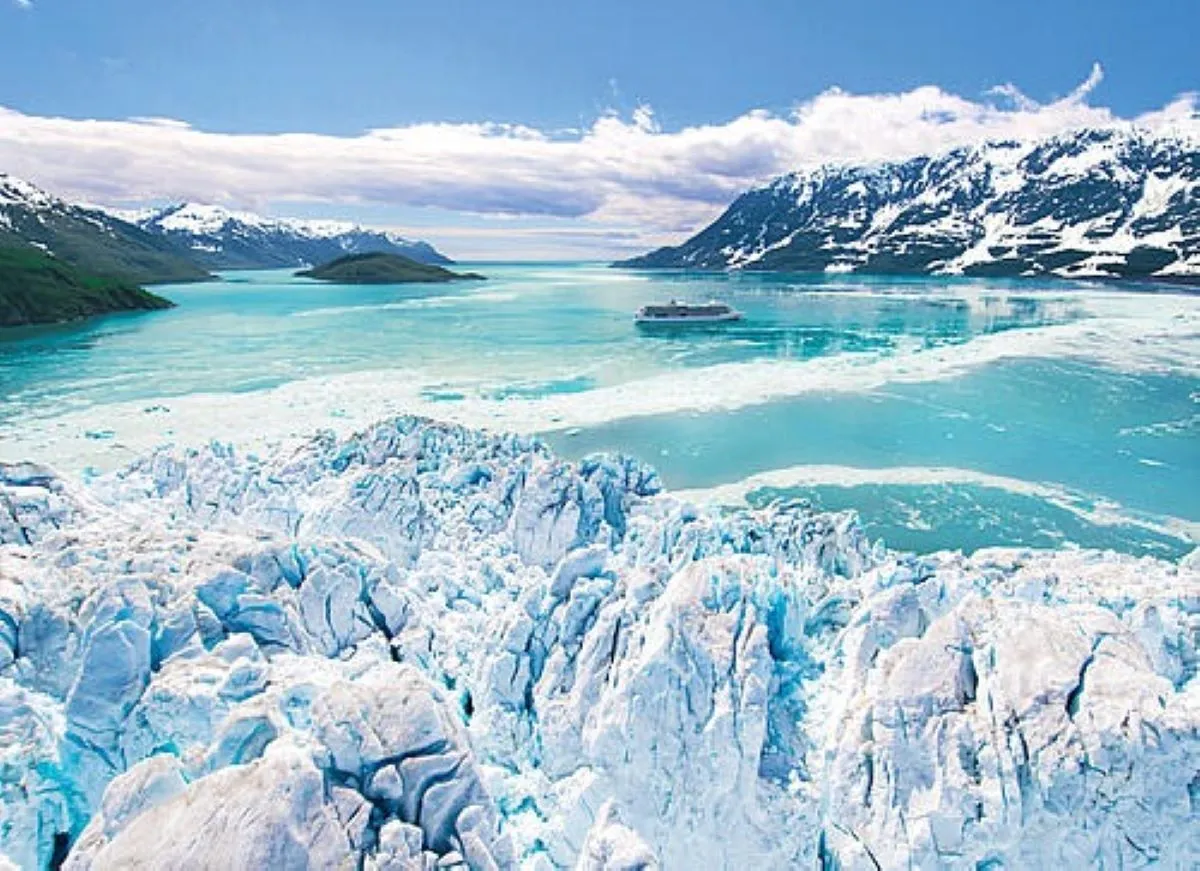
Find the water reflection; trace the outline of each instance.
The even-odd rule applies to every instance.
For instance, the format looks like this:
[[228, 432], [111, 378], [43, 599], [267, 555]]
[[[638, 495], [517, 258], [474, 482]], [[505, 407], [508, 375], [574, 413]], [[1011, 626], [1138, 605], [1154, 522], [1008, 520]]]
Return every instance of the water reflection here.
[[[734, 285], [722, 298], [744, 310], [745, 320], [724, 324], [690, 325], [639, 334], [644, 343], [668, 348], [672, 361], [696, 367], [744, 360], [748, 357], [805, 359], [833, 354], [887, 351], [913, 339], [928, 348], [965, 342], [982, 335], [1069, 322], [1087, 316], [1084, 307], [1078, 301], [1056, 297], [1012, 296], [997, 294], [950, 298], [920, 294], [856, 294], [847, 290], [819, 294], [803, 293], [793, 287], [773, 289], [769, 294], [755, 293], [745, 298]], [[703, 300], [704, 295], [687, 294], [688, 299]]]

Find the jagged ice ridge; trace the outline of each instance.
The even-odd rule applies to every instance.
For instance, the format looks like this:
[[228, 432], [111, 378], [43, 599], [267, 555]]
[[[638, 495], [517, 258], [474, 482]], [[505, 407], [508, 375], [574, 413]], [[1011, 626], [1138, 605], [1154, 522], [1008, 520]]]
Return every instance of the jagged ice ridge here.
[[161, 451], [120, 472], [75, 485], [34, 464], [0, 466], [0, 866], [251, 868], [665, 868], [1146, 867], [1193, 868], [1200, 859], [1200, 702], [1195, 678], [1200, 617], [1200, 556], [1173, 563], [1089, 551], [896, 554], [866, 540], [851, 514], [817, 514], [798, 504], [722, 512], [665, 495], [653, 470], [621, 457], [561, 462], [535, 441], [399, 417], [343, 441], [327, 433], [258, 458], [218, 444], [188, 453]]

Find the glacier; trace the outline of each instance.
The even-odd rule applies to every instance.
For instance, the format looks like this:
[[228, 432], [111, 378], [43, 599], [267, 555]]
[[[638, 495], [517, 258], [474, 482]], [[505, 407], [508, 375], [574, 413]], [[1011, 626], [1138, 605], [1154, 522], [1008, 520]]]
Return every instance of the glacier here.
[[1088, 550], [898, 553], [865, 538], [853, 514], [821, 514], [796, 501], [760, 509], [715, 507], [668, 494], [652, 468], [622, 456], [563, 462], [536, 440], [400, 416], [343, 439], [329, 431], [254, 455], [217, 442], [198, 450], [161, 449], [116, 472], [73, 481], [34, 463], [0, 465], [0, 868], [228, 868], [501, 869], [864, 868], [1196, 867], [1200, 859], [1200, 687], [1196, 679], [1200, 615], [1200, 550], [1176, 563]]

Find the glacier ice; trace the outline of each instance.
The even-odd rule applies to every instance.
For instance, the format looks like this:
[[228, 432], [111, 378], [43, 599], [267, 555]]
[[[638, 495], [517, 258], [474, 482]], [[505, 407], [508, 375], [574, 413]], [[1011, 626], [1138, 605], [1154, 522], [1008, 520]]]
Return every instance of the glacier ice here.
[[1200, 610], [1200, 554], [1175, 563], [1083, 550], [900, 554], [866, 540], [851, 514], [816, 514], [800, 503], [724, 511], [671, 497], [649, 467], [618, 457], [563, 463], [533, 439], [488, 434], [404, 416], [342, 440], [329, 433], [256, 457], [217, 443], [199, 451], [159, 451], [116, 473], [73, 484], [34, 464], [0, 466], [0, 867], [94, 869], [121, 867], [518, 868], [522, 869], [1036, 867], [1060, 865], [1195, 867], [1200, 861], [1200, 706], [1196, 679]]

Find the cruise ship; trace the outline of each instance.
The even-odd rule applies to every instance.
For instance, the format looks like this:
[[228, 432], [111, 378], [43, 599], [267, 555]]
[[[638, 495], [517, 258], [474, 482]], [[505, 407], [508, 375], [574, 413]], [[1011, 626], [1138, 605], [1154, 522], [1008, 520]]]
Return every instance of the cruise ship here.
[[650, 304], [642, 307], [635, 313], [635, 323], [642, 325], [707, 324], [737, 321], [743, 317], [742, 313], [723, 303], [715, 301], [698, 304], [683, 303], [675, 300], [665, 304]]

